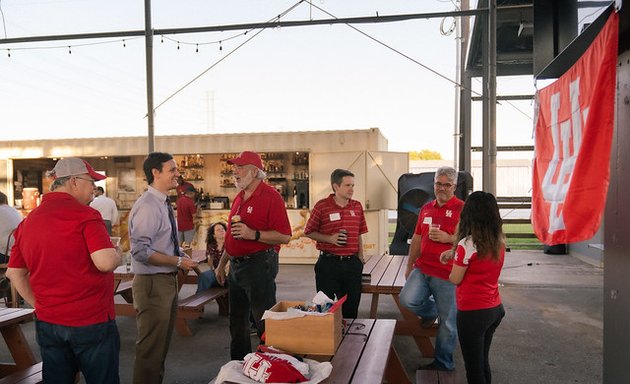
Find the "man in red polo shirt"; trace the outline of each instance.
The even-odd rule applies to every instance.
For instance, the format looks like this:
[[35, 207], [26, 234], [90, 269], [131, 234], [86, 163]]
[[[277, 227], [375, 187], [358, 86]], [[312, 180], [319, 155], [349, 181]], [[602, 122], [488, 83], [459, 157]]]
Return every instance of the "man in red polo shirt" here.
[[177, 203], [177, 219], [178, 239], [181, 244], [186, 243], [191, 244], [195, 234], [195, 225], [194, 221], [197, 214], [197, 207], [194, 200], [196, 192], [193, 186], [188, 186], [185, 190], [183, 195], [178, 198]]
[[354, 186], [354, 174], [348, 170], [340, 169], [335, 169], [331, 175], [332, 194], [316, 203], [304, 231], [305, 235], [317, 242], [317, 248], [321, 253], [315, 266], [316, 280], [316, 290], [321, 291], [331, 298], [336, 295], [338, 299], [347, 294], [347, 299], [342, 308], [343, 318], [356, 318], [361, 295], [361, 286], [363, 263], [363, 251], [361, 235], [368, 232], [366, 221], [361, 203], [352, 199]]
[[446, 264], [440, 263], [440, 255], [443, 251], [452, 249], [456, 234], [456, 229], [464, 202], [454, 196], [457, 183], [457, 170], [447, 166], [438, 168], [435, 175], [434, 191], [436, 199], [424, 205], [420, 212], [410, 247], [406, 276], [407, 280], [400, 294], [400, 303], [422, 318], [422, 326], [427, 328], [433, 325], [436, 318], [440, 319], [435, 348], [435, 358], [433, 362], [419, 369], [454, 370], [453, 353], [457, 341], [455, 287], [448, 279], [452, 266], [452, 261]]
[[78, 158], [62, 158], [48, 174], [53, 181], [50, 187], [51, 192], [44, 194], [41, 205], [33, 210], [17, 228], [7, 275], [25, 300], [35, 308], [37, 341], [40, 347], [43, 369], [43, 381], [49, 383], [73, 383], [80, 369], [88, 383], [118, 383], [120, 338], [116, 324], [113, 298], [114, 280], [112, 271], [121, 263], [121, 253], [113, 246], [100, 213], [87, 205], [94, 197], [94, 182], [106, 178], [93, 170], [87, 162]]
[[288, 243], [291, 235], [291, 229], [283, 199], [275, 189], [263, 181], [266, 176], [260, 156], [256, 152], [244, 151], [239, 156], [227, 161], [235, 166], [234, 173], [235, 184], [240, 191], [234, 200], [229, 217], [230, 221], [224, 244], [225, 249], [218, 266], [215, 271], [218, 282], [223, 285], [226, 278], [224, 273], [226, 263], [230, 259], [229, 285], [229, 316], [231, 339], [231, 360], [241, 360], [251, 351], [250, 330], [250, 311], [253, 316], [260, 337], [264, 331], [264, 323], [261, 319], [264, 311], [276, 304], [276, 289], [275, 278], [278, 272], [278, 254], [276, 248], [279, 244]]

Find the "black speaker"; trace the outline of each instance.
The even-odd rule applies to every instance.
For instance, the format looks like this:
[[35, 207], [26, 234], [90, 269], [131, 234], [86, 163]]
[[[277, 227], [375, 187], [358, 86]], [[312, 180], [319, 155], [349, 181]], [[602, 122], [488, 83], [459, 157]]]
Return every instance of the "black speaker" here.
[[[393, 255], [407, 255], [409, 248], [408, 240], [413, 236], [417, 222], [419, 213], [423, 205], [435, 199], [434, 190], [434, 184], [435, 172], [427, 172], [418, 174], [408, 173], [401, 175], [398, 180], [398, 197], [397, 220], [396, 230], [392, 242], [390, 246], [389, 253]], [[472, 191], [473, 185], [473, 178], [469, 172], [459, 171], [457, 185], [454, 195], [464, 201]]]

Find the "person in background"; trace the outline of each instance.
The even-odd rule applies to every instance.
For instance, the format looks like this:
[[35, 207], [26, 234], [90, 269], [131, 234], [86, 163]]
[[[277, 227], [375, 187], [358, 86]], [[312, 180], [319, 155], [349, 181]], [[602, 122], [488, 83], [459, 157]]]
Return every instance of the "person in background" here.
[[88, 163], [78, 158], [63, 158], [57, 162], [53, 170], [47, 174], [53, 179], [49, 192], [44, 195], [40, 206], [34, 209], [15, 231], [15, 243], [12, 249], [7, 275], [25, 301], [34, 307], [36, 316], [35, 325], [37, 342], [40, 348], [43, 365], [43, 381], [47, 383], [74, 383], [77, 373], [81, 371], [87, 383], [119, 383], [119, 360], [120, 340], [115, 318], [113, 294], [114, 284], [113, 270], [121, 263], [121, 252], [113, 246], [100, 214], [87, 205], [93, 198], [95, 181], [106, 179], [103, 175], [96, 173]]
[[132, 288], [134, 306], [136, 310], [137, 334], [133, 376], [133, 384], [161, 383], [164, 376], [164, 364], [171, 340], [177, 312], [178, 287], [177, 274], [178, 268], [187, 271], [197, 266], [196, 262], [186, 256], [179, 246], [177, 236], [177, 228], [172, 208], [167, 193], [176, 187], [179, 174], [176, 163], [170, 153], [154, 152], [148, 155], [143, 164], [143, 168], [149, 187], [134, 204], [130, 212], [128, 225], [134, 276]]
[[22, 215], [14, 208], [8, 205], [8, 201], [7, 197], [4, 193], [0, 192], [0, 264], [7, 263], [9, 259], [11, 246], [12, 246], [14, 241], [13, 232], [18, 225], [22, 220]]
[[335, 168], [330, 177], [333, 193], [316, 203], [304, 231], [306, 236], [316, 241], [320, 256], [315, 266], [316, 290], [324, 292], [329, 298], [340, 298], [347, 294], [347, 299], [342, 308], [343, 318], [356, 318], [361, 296], [362, 271], [364, 262], [363, 256], [362, 235], [368, 231], [363, 209], [360, 202], [352, 199], [354, 186], [354, 174], [347, 170]]
[[276, 289], [275, 278], [278, 272], [278, 255], [276, 247], [280, 244], [290, 242], [291, 229], [283, 198], [274, 188], [263, 181], [266, 176], [260, 156], [256, 152], [244, 151], [238, 156], [227, 161], [235, 166], [234, 173], [235, 184], [240, 191], [235, 198], [229, 215], [230, 221], [225, 242], [225, 250], [215, 271], [218, 282], [223, 285], [226, 279], [225, 266], [230, 259], [229, 284], [229, 318], [231, 338], [230, 351], [232, 360], [242, 360], [251, 350], [249, 319], [251, 312], [257, 325], [259, 338], [264, 332], [264, 322], [261, 318], [264, 312], [276, 304]]
[[422, 318], [421, 324], [423, 328], [431, 328], [439, 315], [439, 324], [435, 347], [435, 357], [432, 363], [420, 366], [420, 369], [439, 370], [454, 370], [453, 354], [457, 341], [455, 291], [455, 286], [448, 280], [451, 269], [451, 265], [445, 265], [440, 262], [440, 256], [442, 252], [451, 248], [455, 238], [455, 231], [464, 202], [453, 195], [457, 184], [457, 171], [451, 167], [444, 166], [437, 169], [434, 181], [434, 191], [436, 199], [427, 203], [421, 208], [409, 250], [408, 264], [405, 273], [407, 279], [400, 293], [400, 303]]
[[180, 174], [181, 175], [177, 178], [178, 184], [176, 188], [177, 198], [178, 199], [185, 194], [186, 190], [190, 188], [194, 188], [193, 184], [190, 183], [184, 180], [183, 176]]
[[112, 234], [112, 225], [116, 224], [118, 217], [118, 210], [116, 204], [114, 200], [104, 195], [104, 190], [101, 186], [97, 186], [94, 192], [95, 196], [94, 200], [90, 204], [90, 206], [100, 212], [102, 217], [104, 221], [108, 232], [111, 237]]
[[180, 244], [187, 243], [189, 246], [192, 242], [195, 234], [195, 218], [197, 214], [197, 208], [195, 204], [195, 198], [196, 192], [193, 186], [188, 186], [185, 190], [184, 194], [177, 199], [177, 216], [178, 238]]
[[202, 272], [198, 279], [197, 293], [212, 287], [219, 286], [215, 273], [215, 269], [217, 268], [224, 249], [224, 244], [227, 228], [226, 224], [222, 222], [216, 222], [210, 226], [207, 233], [206, 244], [206, 254], [208, 265], [212, 269]]
[[443, 252], [440, 259], [445, 265], [453, 258], [452, 270], [448, 279], [456, 285], [457, 319], [458, 336], [465, 364], [468, 384], [491, 384], [491, 371], [489, 361], [489, 352], [494, 333], [505, 315], [498, 288], [498, 281], [504, 261], [505, 253], [505, 246], [502, 228], [502, 221], [496, 199], [491, 193], [476, 191], [469, 196], [462, 210], [456, 238], [456, 250]]

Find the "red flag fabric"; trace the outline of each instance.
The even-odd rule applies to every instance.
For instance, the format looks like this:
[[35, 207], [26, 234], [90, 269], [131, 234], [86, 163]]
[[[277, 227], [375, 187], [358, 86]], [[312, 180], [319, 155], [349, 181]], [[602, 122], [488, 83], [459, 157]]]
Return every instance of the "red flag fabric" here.
[[581, 58], [561, 77], [553, 83], [537, 92], [533, 173], [532, 214], [532, 224], [536, 235], [541, 242], [548, 245], [576, 242], [589, 239], [597, 232], [602, 218], [609, 181], [609, 166], [614, 119], [617, 49], [618, 51], [618, 15], [613, 11], [606, 24]]

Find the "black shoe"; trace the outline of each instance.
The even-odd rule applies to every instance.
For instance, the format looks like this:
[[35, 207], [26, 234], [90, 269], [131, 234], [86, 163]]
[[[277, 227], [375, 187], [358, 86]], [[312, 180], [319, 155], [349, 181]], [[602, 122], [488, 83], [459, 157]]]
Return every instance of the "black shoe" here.
[[436, 364], [435, 361], [431, 363], [426, 365], [422, 365], [417, 369], [422, 370], [426, 370], [445, 371], [454, 371]]
[[428, 329], [432, 327], [435, 323], [437, 319], [437, 317], [434, 317], [430, 318], [422, 318], [421, 321], [421, 327], [424, 329]]

